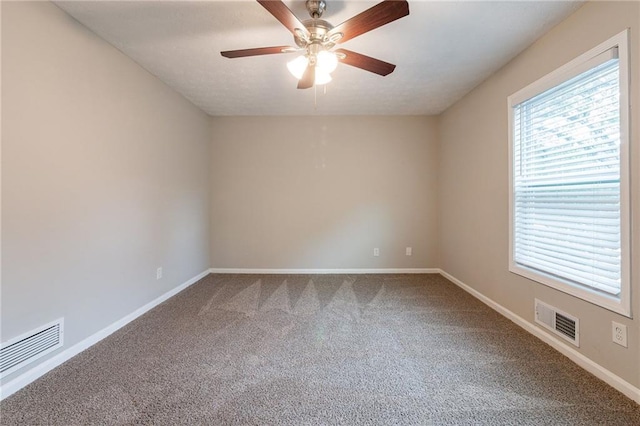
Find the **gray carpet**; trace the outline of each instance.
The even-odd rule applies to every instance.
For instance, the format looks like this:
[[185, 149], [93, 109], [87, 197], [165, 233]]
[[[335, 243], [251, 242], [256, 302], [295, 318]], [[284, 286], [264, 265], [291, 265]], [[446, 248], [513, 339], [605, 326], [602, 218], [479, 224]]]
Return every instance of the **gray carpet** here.
[[1, 425], [30, 425], [227, 424], [268, 425], [366, 424], [405, 425], [640, 425], [640, 407], [532, 336], [438, 275], [211, 275], [0, 403]]

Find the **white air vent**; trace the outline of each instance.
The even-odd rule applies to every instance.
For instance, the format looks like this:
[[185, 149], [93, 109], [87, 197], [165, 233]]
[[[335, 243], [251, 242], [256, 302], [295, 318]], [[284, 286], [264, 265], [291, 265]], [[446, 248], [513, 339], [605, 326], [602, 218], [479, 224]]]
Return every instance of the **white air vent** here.
[[535, 299], [535, 322], [543, 326], [564, 339], [579, 347], [579, 321], [577, 318], [565, 313], [550, 305]]
[[39, 358], [55, 350], [63, 345], [63, 318], [61, 318], [15, 338], [3, 343], [0, 348], [0, 377], [3, 377], [25, 366]]

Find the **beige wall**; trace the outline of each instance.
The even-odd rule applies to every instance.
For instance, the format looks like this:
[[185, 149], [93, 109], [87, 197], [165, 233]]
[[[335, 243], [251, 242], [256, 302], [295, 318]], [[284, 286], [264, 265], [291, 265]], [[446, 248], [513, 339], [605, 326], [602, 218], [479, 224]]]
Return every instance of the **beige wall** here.
[[[2, 2], [2, 342], [59, 317], [65, 317], [65, 349], [94, 333], [209, 268], [209, 178], [210, 118], [147, 72], [50, 3]], [[158, 265], [164, 268], [164, 279], [157, 281], [155, 276]]]
[[[440, 194], [440, 265], [442, 269], [522, 317], [533, 322], [533, 301], [536, 297], [578, 317], [581, 321], [580, 352], [637, 387], [640, 383], [640, 228], [640, 123], [637, 110], [633, 113], [632, 146], [633, 218], [636, 226], [632, 236], [634, 253], [632, 308], [636, 319], [631, 320], [508, 272], [508, 169], [507, 96], [629, 27], [631, 31], [632, 72], [633, 86], [632, 103], [640, 106], [639, 63], [640, 2], [591, 2], [584, 6], [442, 115], [439, 122], [441, 134], [439, 164]], [[621, 347], [611, 342], [611, 320], [629, 325], [629, 349]]]
[[[355, 117], [238, 117], [213, 119], [212, 174], [212, 240], [211, 266], [217, 268], [302, 268], [306, 269], [413, 268], [437, 267], [437, 181], [436, 176], [437, 142], [435, 119], [424, 117]], [[413, 257], [404, 256], [406, 246], [413, 247]], [[380, 257], [373, 257], [373, 247], [380, 247]]]

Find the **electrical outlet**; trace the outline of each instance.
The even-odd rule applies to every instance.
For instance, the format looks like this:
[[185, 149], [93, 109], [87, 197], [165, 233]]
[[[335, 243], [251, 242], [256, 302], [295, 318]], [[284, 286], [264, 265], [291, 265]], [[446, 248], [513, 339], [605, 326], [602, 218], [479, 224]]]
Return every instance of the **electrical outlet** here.
[[406, 256], [412, 256], [412, 247], [406, 247], [406, 251], [405, 252]]
[[627, 326], [623, 324], [618, 323], [612, 320], [612, 336], [613, 342], [620, 345], [624, 347], [628, 347], [627, 340]]
[[381, 254], [380, 253], [379, 248], [374, 248], [373, 251], [373, 255], [377, 257]]
[[161, 279], [163, 275], [163, 271], [162, 267], [158, 267], [156, 273], [156, 279], [159, 280]]

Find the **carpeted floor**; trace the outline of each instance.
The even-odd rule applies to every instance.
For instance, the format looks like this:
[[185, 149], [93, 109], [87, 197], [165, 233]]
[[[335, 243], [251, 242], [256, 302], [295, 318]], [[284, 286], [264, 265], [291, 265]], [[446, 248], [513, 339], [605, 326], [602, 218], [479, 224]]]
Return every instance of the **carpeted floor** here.
[[381, 424], [386, 425], [640, 425], [640, 407], [532, 336], [438, 275], [211, 275], [0, 403], [1, 425], [125, 425], [129, 424], [188, 425], [248, 424], [253, 425]]

